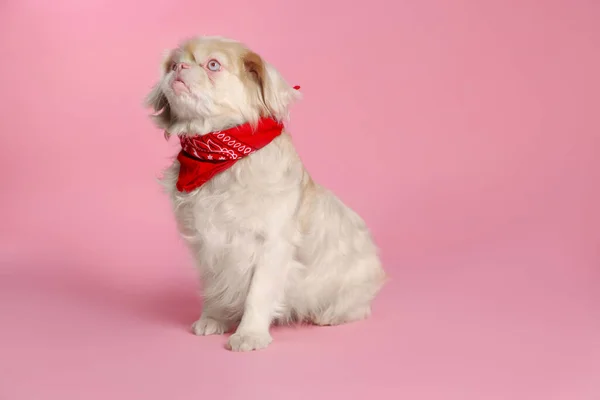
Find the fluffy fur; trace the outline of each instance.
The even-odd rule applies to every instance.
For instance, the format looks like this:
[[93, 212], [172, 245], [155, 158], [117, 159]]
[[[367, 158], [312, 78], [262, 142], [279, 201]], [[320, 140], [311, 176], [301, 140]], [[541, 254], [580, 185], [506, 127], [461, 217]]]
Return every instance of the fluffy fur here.
[[[204, 299], [201, 316], [192, 326], [196, 335], [222, 334], [236, 327], [235, 333], [228, 339], [228, 348], [235, 351], [248, 351], [267, 347], [272, 340], [269, 332], [270, 324], [303, 321], [321, 325], [336, 325], [366, 318], [371, 312], [371, 302], [385, 281], [377, 250], [362, 219], [330, 192], [313, 181], [297, 155], [289, 135], [285, 132], [269, 145], [237, 163], [192, 193], [181, 193], [175, 188], [180, 166], [176, 160], [166, 171], [163, 182], [171, 198], [180, 233], [193, 253], [200, 273]], [[161, 67], [161, 78], [146, 99], [155, 112], [152, 119], [169, 135], [205, 134], [247, 122], [254, 123], [263, 115], [285, 120], [290, 106], [300, 94], [289, 86], [274, 68], [239, 42], [219, 37], [200, 37], [186, 41], [167, 55]]]

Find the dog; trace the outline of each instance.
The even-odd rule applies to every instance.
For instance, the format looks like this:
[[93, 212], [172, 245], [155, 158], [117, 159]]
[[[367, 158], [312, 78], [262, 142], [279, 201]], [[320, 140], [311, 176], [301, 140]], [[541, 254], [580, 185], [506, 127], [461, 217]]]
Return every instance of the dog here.
[[152, 118], [157, 127], [164, 130], [166, 138], [177, 136], [181, 142], [182, 150], [160, 179], [171, 199], [179, 231], [192, 253], [199, 271], [203, 299], [201, 315], [191, 328], [196, 335], [223, 334], [234, 330], [225, 347], [233, 351], [251, 351], [266, 348], [272, 341], [270, 330], [271, 325], [299, 322], [326, 326], [343, 324], [367, 318], [371, 313], [371, 304], [387, 279], [379, 257], [379, 251], [361, 217], [325, 188], [315, 183], [303, 165], [283, 124], [288, 119], [290, 106], [301, 97], [300, 92], [288, 84], [273, 66], [241, 42], [222, 37], [205, 36], [185, 40], [176, 49], [169, 51], [161, 65], [160, 78], [146, 98], [146, 105], [153, 109]]

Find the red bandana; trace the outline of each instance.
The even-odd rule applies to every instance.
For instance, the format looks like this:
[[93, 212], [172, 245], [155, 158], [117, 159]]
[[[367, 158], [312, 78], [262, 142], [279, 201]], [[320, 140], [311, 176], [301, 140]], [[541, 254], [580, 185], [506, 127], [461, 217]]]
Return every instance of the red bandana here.
[[180, 137], [182, 149], [177, 158], [181, 166], [176, 187], [179, 191], [188, 192], [198, 188], [208, 181], [217, 174], [229, 168], [238, 160], [253, 153], [267, 145], [274, 139], [281, 134], [283, 128], [282, 124], [270, 118], [261, 118], [255, 131], [248, 123], [222, 131], [209, 133], [204, 135], [186, 136]]

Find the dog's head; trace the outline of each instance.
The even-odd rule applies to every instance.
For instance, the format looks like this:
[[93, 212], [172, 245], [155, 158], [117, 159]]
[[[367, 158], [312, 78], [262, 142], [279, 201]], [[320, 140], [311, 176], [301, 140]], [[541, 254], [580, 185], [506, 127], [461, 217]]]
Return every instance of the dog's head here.
[[183, 134], [187, 133], [202, 134], [247, 122], [256, 123], [260, 117], [272, 117], [280, 121], [287, 118], [289, 106], [299, 97], [299, 92], [290, 87], [277, 71], [259, 56], [239, 42], [219, 37], [199, 37], [184, 42], [177, 48], [168, 52], [161, 66], [161, 77], [146, 99], [146, 104], [154, 109], [153, 119], [157, 125], [169, 134]]

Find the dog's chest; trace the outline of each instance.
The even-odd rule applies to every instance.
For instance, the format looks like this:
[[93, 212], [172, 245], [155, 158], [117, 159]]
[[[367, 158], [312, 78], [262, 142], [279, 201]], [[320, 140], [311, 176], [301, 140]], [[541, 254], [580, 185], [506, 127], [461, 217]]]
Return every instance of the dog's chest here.
[[286, 138], [278, 138], [270, 145], [253, 155], [238, 161], [230, 168], [220, 173], [192, 193], [187, 194], [176, 191], [175, 182], [179, 169], [177, 164], [173, 165], [169, 189], [172, 193], [177, 221], [183, 237], [193, 246], [195, 251], [206, 263], [221, 264], [226, 260], [232, 263], [245, 259], [254, 259], [261, 248], [266, 238], [281, 238], [281, 233], [291, 222], [300, 197], [299, 189], [303, 171], [291, 147], [285, 151], [281, 148], [288, 143]]
[[193, 214], [196, 230], [207, 235], [220, 232], [241, 234], [245, 232], [257, 232], [264, 228], [265, 211], [261, 206], [261, 197], [251, 190], [232, 185], [226, 189], [215, 186], [199, 190], [193, 205]]

